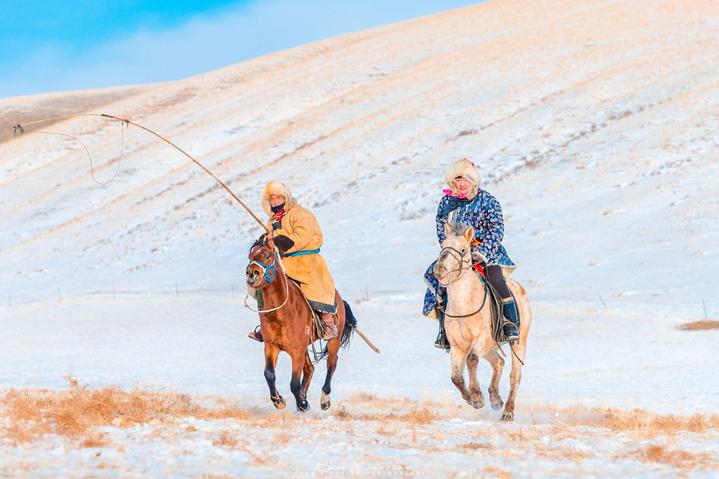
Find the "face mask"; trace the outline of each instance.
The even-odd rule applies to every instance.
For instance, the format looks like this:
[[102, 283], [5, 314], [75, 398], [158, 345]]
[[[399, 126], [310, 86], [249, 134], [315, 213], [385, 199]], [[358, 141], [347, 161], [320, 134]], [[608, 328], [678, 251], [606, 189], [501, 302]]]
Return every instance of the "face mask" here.
[[282, 203], [282, 204], [275, 206], [271, 206], [271, 211], [274, 213], [276, 213], [280, 211], [284, 208], [285, 204], [286, 203]]

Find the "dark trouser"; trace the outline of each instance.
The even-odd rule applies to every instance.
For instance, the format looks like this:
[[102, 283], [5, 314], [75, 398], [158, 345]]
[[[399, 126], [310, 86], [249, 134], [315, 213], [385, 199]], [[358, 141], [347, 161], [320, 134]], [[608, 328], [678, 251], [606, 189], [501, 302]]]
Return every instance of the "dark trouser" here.
[[485, 267], [485, 270], [487, 274], [487, 278], [489, 282], [498, 292], [502, 299], [507, 299], [513, 297], [506, 283], [506, 281], [502, 272], [502, 267], [498, 265], [490, 265]]

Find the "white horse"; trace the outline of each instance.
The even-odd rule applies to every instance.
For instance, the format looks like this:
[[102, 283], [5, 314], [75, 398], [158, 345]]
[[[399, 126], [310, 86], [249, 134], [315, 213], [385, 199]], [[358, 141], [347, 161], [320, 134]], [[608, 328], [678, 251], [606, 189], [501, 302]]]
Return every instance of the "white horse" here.
[[[468, 404], [478, 409], [483, 406], [484, 400], [477, 378], [479, 356], [488, 361], [494, 370], [488, 391], [492, 408], [499, 411], [504, 404], [499, 394], [499, 382], [504, 365], [504, 361], [493, 334], [489, 291], [472, 266], [470, 243], [474, 238], [474, 229], [465, 225], [446, 225], [447, 236], [434, 269], [434, 274], [441, 285], [447, 288], [447, 303], [445, 313], [444, 326], [451, 348], [452, 381]], [[519, 342], [511, 345], [512, 367], [510, 377], [510, 392], [501, 418], [505, 421], [513, 421], [516, 395], [521, 378], [521, 371], [525, 356], [527, 339], [531, 321], [531, 314], [526, 290], [515, 280], [507, 277], [507, 284], [515, 298], [520, 318]], [[464, 374], [465, 364], [469, 372], [469, 389], [465, 386]]]

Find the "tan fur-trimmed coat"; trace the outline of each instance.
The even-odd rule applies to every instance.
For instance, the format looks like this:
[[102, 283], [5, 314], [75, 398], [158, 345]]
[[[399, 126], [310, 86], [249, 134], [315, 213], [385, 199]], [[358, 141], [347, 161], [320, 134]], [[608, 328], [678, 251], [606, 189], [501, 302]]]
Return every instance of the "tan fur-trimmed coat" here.
[[[278, 181], [270, 181], [264, 189], [262, 197], [262, 206], [269, 217], [268, 226], [274, 237], [283, 235], [291, 239], [295, 244], [285, 253], [318, 249], [323, 245], [323, 235], [316, 217], [307, 209], [297, 203], [286, 185]], [[287, 256], [282, 259], [287, 275], [300, 283], [301, 290], [307, 299], [311, 302], [332, 307], [335, 305], [335, 286], [328, 267], [321, 254], [310, 254], [298, 256]], [[268, 198], [273, 194], [282, 195], [285, 199], [285, 214], [281, 221], [281, 228], [272, 230], [273, 216]]]

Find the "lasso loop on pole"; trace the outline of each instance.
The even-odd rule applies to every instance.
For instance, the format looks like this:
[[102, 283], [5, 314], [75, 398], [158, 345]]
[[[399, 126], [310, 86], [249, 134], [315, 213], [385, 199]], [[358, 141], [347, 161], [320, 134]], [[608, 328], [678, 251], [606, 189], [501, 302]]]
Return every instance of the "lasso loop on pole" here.
[[[195, 158], [173, 142], [151, 129], [125, 118], [123, 118], [103, 113], [85, 113], [83, 114], [78, 114], [55, 117], [33, 121], [13, 126], [13, 136], [25, 133], [25, 128], [30, 125], [69, 119], [86, 116], [93, 117], [99, 117], [121, 122], [123, 126], [128, 127], [132, 125], [145, 131], [153, 135], [176, 149], [214, 179], [218, 184], [224, 188], [226, 192], [250, 214], [264, 230], [270, 233], [269, 229], [259, 217], [244, 203], [240, 197], [225, 184], [222, 180]], [[90, 162], [93, 179], [97, 182], [95, 178], [90, 154], [86, 146], [78, 139], [74, 136], [62, 133], [40, 131], [37, 133], [54, 134], [64, 136], [74, 139], [81, 144], [90, 158]], [[115, 173], [110, 181], [114, 179], [120, 169], [118, 164], [118, 169]], [[123, 134], [123, 151], [124, 153], [124, 132]]]

